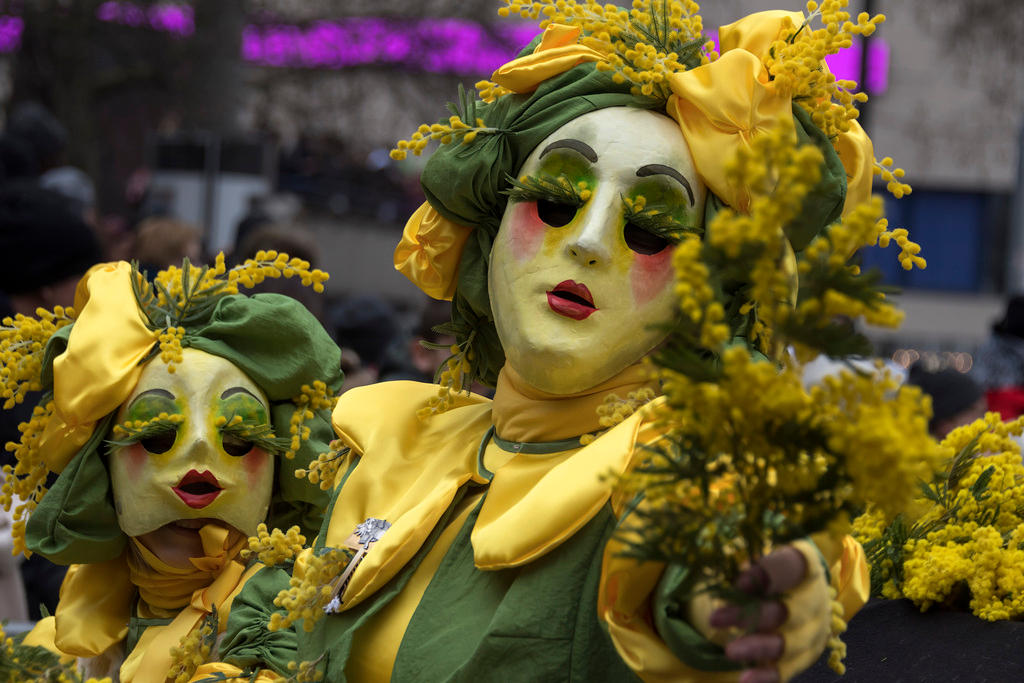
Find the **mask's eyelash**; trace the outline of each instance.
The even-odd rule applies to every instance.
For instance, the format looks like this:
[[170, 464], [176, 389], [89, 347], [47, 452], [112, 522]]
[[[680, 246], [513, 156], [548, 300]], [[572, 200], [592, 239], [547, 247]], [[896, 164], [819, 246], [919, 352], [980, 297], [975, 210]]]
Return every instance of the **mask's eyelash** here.
[[129, 446], [149, 438], [176, 432], [179, 425], [184, 421], [184, 416], [175, 414], [163, 413], [147, 421], [137, 420], [133, 421], [129, 420], [114, 426], [112, 430], [113, 438], [106, 441], [108, 447], [120, 447]]
[[680, 223], [668, 212], [655, 207], [649, 209], [642, 195], [634, 200], [627, 197], [622, 197], [625, 221], [664, 239], [677, 244], [685, 234], [703, 235], [703, 227], [687, 226]]
[[239, 415], [233, 415], [230, 420], [226, 420], [220, 427], [222, 434], [231, 435], [239, 439], [251, 442], [255, 446], [272, 455], [282, 455], [290, 448], [291, 440], [287, 438], [275, 436], [271, 426], [265, 423], [257, 424], [246, 422]]
[[511, 187], [504, 192], [512, 202], [527, 202], [545, 200], [578, 208], [590, 197], [591, 192], [584, 181], [575, 185], [563, 175], [554, 177], [541, 175], [533, 176], [525, 175], [517, 179], [511, 176], [506, 176]]

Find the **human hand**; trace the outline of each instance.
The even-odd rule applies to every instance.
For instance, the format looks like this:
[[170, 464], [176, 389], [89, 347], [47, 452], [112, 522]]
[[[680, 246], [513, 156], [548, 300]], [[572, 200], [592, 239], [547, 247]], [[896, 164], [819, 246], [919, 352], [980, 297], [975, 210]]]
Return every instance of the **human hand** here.
[[710, 614], [710, 625], [717, 629], [736, 628], [745, 633], [725, 644], [726, 657], [751, 666], [742, 672], [739, 683], [775, 683], [791, 676], [813, 663], [823, 649], [829, 635], [831, 609], [829, 593], [822, 566], [813, 547], [804, 540], [777, 550], [762, 558], [745, 570], [736, 581], [736, 589], [761, 600], [754, 610], [730, 603], [720, 607]]

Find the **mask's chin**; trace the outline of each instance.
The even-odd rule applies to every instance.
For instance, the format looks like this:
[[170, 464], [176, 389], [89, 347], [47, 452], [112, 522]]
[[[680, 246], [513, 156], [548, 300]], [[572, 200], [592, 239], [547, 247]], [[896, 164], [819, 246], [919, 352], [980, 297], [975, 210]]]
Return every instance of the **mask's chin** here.
[[205, 525], [212, 524], [227, 528], [229, 532], [229, 547], [233, 545], [243, 534], [223, 521], [212, 518], [177, 519], [154, 530], [136, 537], [147, 549], [163, 562], [173, 567], [191, 569], [195, 568], [189, 559], [205, 556], [199, 532]]

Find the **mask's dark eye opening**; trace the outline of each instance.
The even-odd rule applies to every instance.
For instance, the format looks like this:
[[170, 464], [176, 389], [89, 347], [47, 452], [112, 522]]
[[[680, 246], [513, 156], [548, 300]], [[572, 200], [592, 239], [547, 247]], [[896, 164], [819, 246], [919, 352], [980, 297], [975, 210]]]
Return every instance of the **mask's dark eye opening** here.
[[574, 217], [577, 211], [577, 207], [569, 204], [558, 203], [543, 199], [537, 201], [537, 210], [539, 218], [546, 224], [553, 227], [562, 227], [568, 224]]
[[253, 442], [241, 438], [232, 434], [224, 434], [222, 437], [222, 443], [224, 451], [231, 456], [243, 456], [249, 453], [253, 447]]
[[632, 250], [640, 254], [651, 255], [658, 253], [671, 244], [668, 240], [652, 233], [629, 222], [624, 225], [624, 236], [627, 246]]
[[177, 431], [167, 431], [162, 433], [144, 438], [140, 442], [144, 449], [151, 454], [161, 454], [166, 452], [172, 448], [176, 440]]

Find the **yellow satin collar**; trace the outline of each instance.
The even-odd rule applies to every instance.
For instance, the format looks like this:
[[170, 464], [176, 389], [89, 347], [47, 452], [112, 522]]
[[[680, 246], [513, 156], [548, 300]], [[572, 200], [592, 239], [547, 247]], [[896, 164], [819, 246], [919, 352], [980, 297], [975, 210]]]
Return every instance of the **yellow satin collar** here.
[[555, 395], [538, 390], [527, 384], [515, 370], [508, 365], [504, 366], [499, 374], [492, 406], [492, 417], [497, 435], [508, 441], [527, 442], [558, 441], [601, 430], [597, 409], [612, 393], [625, 400], [627, 393], [652, 385], [650, 375], [640, 362], [627, 368], [607, 381], [584, 391], [568, 395]]
[[177, 610], [189, 603], [194, 593], [210, 584], [229, 560], [233, 559], [246, 544], [246, 538], [237, 532], [232, 534], [228, 528], [215, 524], [207, 524], [200, 529], [199, 533], [203, 548], [203, 556], [189, 559], [194, 566], [190, 568], [175, 567], [162, 561], [137, 538], [131, 538], [132, 546], [127, 556], [131, 582], [137, 587], [142, 603], [141, 608], [154, 608], [154, 616], [158, 615], [159, 610]]
[[175, 568], [162, 562], [144, 546], [133, 539], [134, 547], [118, 558], [102, 563], [71, 566], [61, 587], [60, 598], [56, 612], [54, 645], [62, 652], [79, 657], [96, 657], [125, 638], [137, 589], [140, 600], [137, 613], [144, 618], [174, 618], [169, 625], [148, 627], [120, 668], [121, 683], [164, 683], [172, 662], [170, 650], [208, 614], [217, 607], [221, 631], [226, 623], [230, 602], [255, 568], [248, 572], [235, 558], [245, 543], [245, 537], [234, 540], [225, 527], [208, 525], [200, 530], [205, 556], [190, 559], [196, 569]]
[[[436, 393], [436, 385], [393, 381], [359, 388], [342, 395], [332, 416], [337, 433], [362, 459], [335, 500], [324, 544], [340, 548], [359, 523], [372, 516], [393, 524], [354, 572], [343, 597], [343, 610], [359, 604], [394, 577], [422, 545], [450, 505], [459, 488], [468, 483], [487, 485], [487, 476], [476, 468], [481, 441], [504, 410], [502, 425], [510, 425], [514, 440], [551, 441], [597, 429], [596, 408], [608, 393], [628, 391], [643, 385], [644, 371], [635, 365], [600, 388], [578, 396], [556, 398], [530, 391], [510, 391], [515, 375], [504, 373], [493, 405], [481, 397], [460, 395], [456, 407], [421, 420], [415, 415]], [[561, 544], [589, 522], [609, 499], [611, 486], [605, 475], [623, 472], [630, 462], [642, 416], [636, 414], [583, 448], [544, 455], [519, 454], [496, 470], [471, 538], [477, 567], [495, 569], [529, 563]], [[564, 433], [562, 422], [576, 425]]]

